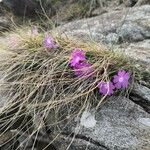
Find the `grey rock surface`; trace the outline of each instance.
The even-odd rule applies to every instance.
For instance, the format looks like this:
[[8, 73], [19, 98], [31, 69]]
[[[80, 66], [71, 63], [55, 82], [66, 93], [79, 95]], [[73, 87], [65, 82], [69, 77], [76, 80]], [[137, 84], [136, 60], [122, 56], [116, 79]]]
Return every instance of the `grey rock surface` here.
[[119, 36], [115, 33], [111, 33], [107, 35], [106, 38], [106, 42], [113, 44], [117, 44], [119, 41]]
[[[122, 97], [118, 98], [119, 97], [115, 97], [113, 98], [109, 98], [103, 106], [94, 114], [89, 112], [91, 111], [90, 109], [88, 114], [90, 115], [85, 118], [84, 119], [84, 123], [81, 123], [81, 119], [82, 117], [79, 119], [75, 119], [75, 122], [70, 123], [69, 128], [68, 126], [64, 134], [68, 135], [69, 138], [65, 138], [62, 142], [62, 144], [59, 140], [59, 144], [58, 146], [61, 150], [66, 146], [72, 141], [72, 145], [69, 150], [73, 150], [76, 148], [71, 148], [73, 145], [74, 147], [79, 146], [82, 150], [87, 146], [88, 148], [88, 141], [90, 144], [90, 140], [93, 146], [94, 145], [91, 149], [90, 147], [89, 150], [94, 150], [96, 146], [98, 150], [106, 149], [111, 150], [149, 150], [150, 144], [150, 114], [146, 113], [142, 108], [130, 100], [126, 98]], [[88, 124], [89, 124], [91, 120], [89, 119], [92, 115], [95, 119], [96, 123], [93, 127], [89, 127]], [[76, 134], [76, 136], [72, 136], [72, 140], [70, 140], [70, 136], [72, 132]], [[80, 144], [79, 140], [83, 142]]]
[[149, 113], [150, 113], [150, 89], [148, 87], [141, 85], [139, 85], [137, 84], [132, 91], [132, 93], [130, 95], [130, 99], [131, 99], [136, 103], [140, 105]]
[[84, 138], [86, 139], [82, 139], [83, 137], [83, 136], [76, 138], [78, 137], [73, 138], [75, 137], [69, 137], [69, 134], [68, 136], [64, 135], [62, 135], [57, 138], [59, 139], [56, 139], [55, 144], [56, 149], [59, 150], [66, 150], [68, 147], [68, 150], [108, 150], [108, 148], [102, 145], [95, 141], [93, 143], [91, 139], [91, 142], [89, 137], [89, 140], [87, 137], [87, 140], [85, 136]]
[[117, 34], [119, 39], [120, 43], [125, 42], [134, 42], [141, 41], [145, 39], [149, 39], [150, 37], [150, 5], [144, 5], [140, 7], [126, 8], [119, 10], [115, 10], [96, 17], [93, 17], [88, 19], [84, 19], [68, 23], [63, 26], [60, 27], [60, 30], [65, 33], [80, 38], [91, 38], [96, 41], [106, 43], [110, 41], [109, 38], [105, 38], [110, 34]]
[[123, 51], [129, 56], [133, 58], [138, 62], [139, 62], [143, 63], [146, 67], [145, 70], [150, 71], [150, 39], [146, 39], [148, 40], [144, 40], [139, 42], [134, 42], [129, 44], [121, 45], [120, 47], [122, 50]]
[[139, 94], [139, 96], [143, 97], [143, 99], [144, 99], [148, 102], [146, 103], [150, 103], [150, 89], [146, 87], [141, 85], [137, 85], [135, 89], [134, 90], [135, 92]]

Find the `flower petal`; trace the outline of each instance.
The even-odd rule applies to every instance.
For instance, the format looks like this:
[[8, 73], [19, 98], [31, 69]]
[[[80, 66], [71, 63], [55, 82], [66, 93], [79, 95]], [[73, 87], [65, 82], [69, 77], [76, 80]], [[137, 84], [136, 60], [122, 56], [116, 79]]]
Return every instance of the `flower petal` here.
[[118, 73], [119, 76], [121, 76], [125, 75], [126, 71], [123, 70], [119, 70]]

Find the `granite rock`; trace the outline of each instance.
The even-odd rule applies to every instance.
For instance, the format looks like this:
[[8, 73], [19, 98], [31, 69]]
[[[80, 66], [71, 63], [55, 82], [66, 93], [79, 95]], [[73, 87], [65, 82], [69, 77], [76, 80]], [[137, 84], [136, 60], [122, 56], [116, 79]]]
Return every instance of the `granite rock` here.
[[[93, 110], [87, 110], [89, 115], [85, 119], [85, 124], [81, 123], [81, 118], [78, 118], [71, 122], [69, 126], [66, 130], [63, 131], [63, 140], [58, 140], [58, 144], [55, 145], [61, 150], [65, 150], [66, 146], [70, 150], [76, 150], [76, 147], [80, 147], [79, 149], [83, 150], [86, 146], [88, 150], [96, 150], [94, 149], [101, 150], [138, 150], [149, 150], [150, 144], [150, 114], [146, 113], [142, 108], [130, 100], [126, 98], [122, 97], [113, 97], [115, 98], [111, 98], [107, 99], [106, 103], [101, 107], [101, 109], [94, 113], [93, 114]], [[86, 125], [89, 120], [88, 120], [91, 116], [95, 118], [96, 122], [95, 126], [90, 127]], [[92, 147], [88, 148], [88, 146], [89, 145]], [[56, 142], [57, 144], [57, 140], [56, 138]], [[70, 148], [69, 146], [70, 143]]]
[[116, 36], [120, 39], [119, 42], [121, 43], [130, 42], [128, 43], [134, 42], [141, 41], [145, 39], [149, 39], [150, 37], [150, 9], [150, 5], [144, 5], [140, 7], [127, 8], [111, 11], [102, 15], [90, 18], [83, 19], [71, 22], [64, 25], [59, 28], [63, 33], [68, 34], [74, 36], [78, 38], [82, 38], [82, 39], [86, 38], [92, 39], [98, 42], [108, 43], [111, 42], [110, 38], [105, 38], [110, 36], [109, 35], [111, 34]]

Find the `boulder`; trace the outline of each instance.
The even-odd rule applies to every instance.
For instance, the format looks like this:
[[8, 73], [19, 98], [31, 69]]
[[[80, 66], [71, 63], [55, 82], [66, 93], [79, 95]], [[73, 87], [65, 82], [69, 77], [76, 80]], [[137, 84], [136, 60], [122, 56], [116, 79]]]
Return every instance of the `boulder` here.
[[[126, 98], [122, 97], [112, 97], [114, 98], [109, 98], [101, 108], [101, 109], [94, 113], [92, 109], [87, 110], [82, 114], [80, 118], [77, 118], [69, 124], [60, 137], [55, 141], [55, 145], [58, 150], [64, 150], [68, 147], [68, 150], [86, 149], [91, 150], [143, 150], [149, 150], [150, 144], [150, 114], [146, 113], [142, 108], [130, 100]], [[95, 120], [95, 124], [93, 124], [93, 118]], [[89, 124], [92, 124], [90, 127]]]
[[112, 43], [117, 43], [119, 44], [128, 42], [130, 43], [140, 41], [142, 41], [150, 38], [150, 5], [144, 5], [140, 7], [127, 8], [111, 11], [102, 15], [95, 17], [83, 19], [76, 21], [71, 22], [60, 27], [59, 29], [64, 33], [80, 38], [92, 39], [98, 42], [109, 43], [114, 42]]

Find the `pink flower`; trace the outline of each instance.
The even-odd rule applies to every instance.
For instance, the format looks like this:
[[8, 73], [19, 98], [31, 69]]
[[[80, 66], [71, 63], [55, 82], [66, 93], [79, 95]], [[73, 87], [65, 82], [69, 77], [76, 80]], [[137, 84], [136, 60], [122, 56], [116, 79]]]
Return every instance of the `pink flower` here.
[[119, 89], [123, 88], [123, 89], [128, 87], [128, 83], [130, 83], [128, 81], [130, 77], [129, 73], [123, 70], [118, 71], [118, 74], [113, 77], [113, 82], [116, 88]]
[[76, 49], [71, 53], [70, 66], [74, 67], [80, 63], [86, 60], [85, 56], [85, 52], [83, 50], [79, 49]]
[[44, 47], [48, 49], [53, 49], [58, 47], [54, 41], [52, 37], [48, 36], [46, 36], [44, 40]]
[[99, 93], [103, 95], [112, 95], [114, 92], [115, 87], [114, 86], [112, 82], [106, 82], [102, 81], [98, 83]]
[[92, 65], [87, 62], [82, 62], [78, 64], [74, 67], [75, 75], [79, 77], [84, 77], [82, 76], [87, 77], [88, 77], [92, 75], [93, 69]]

